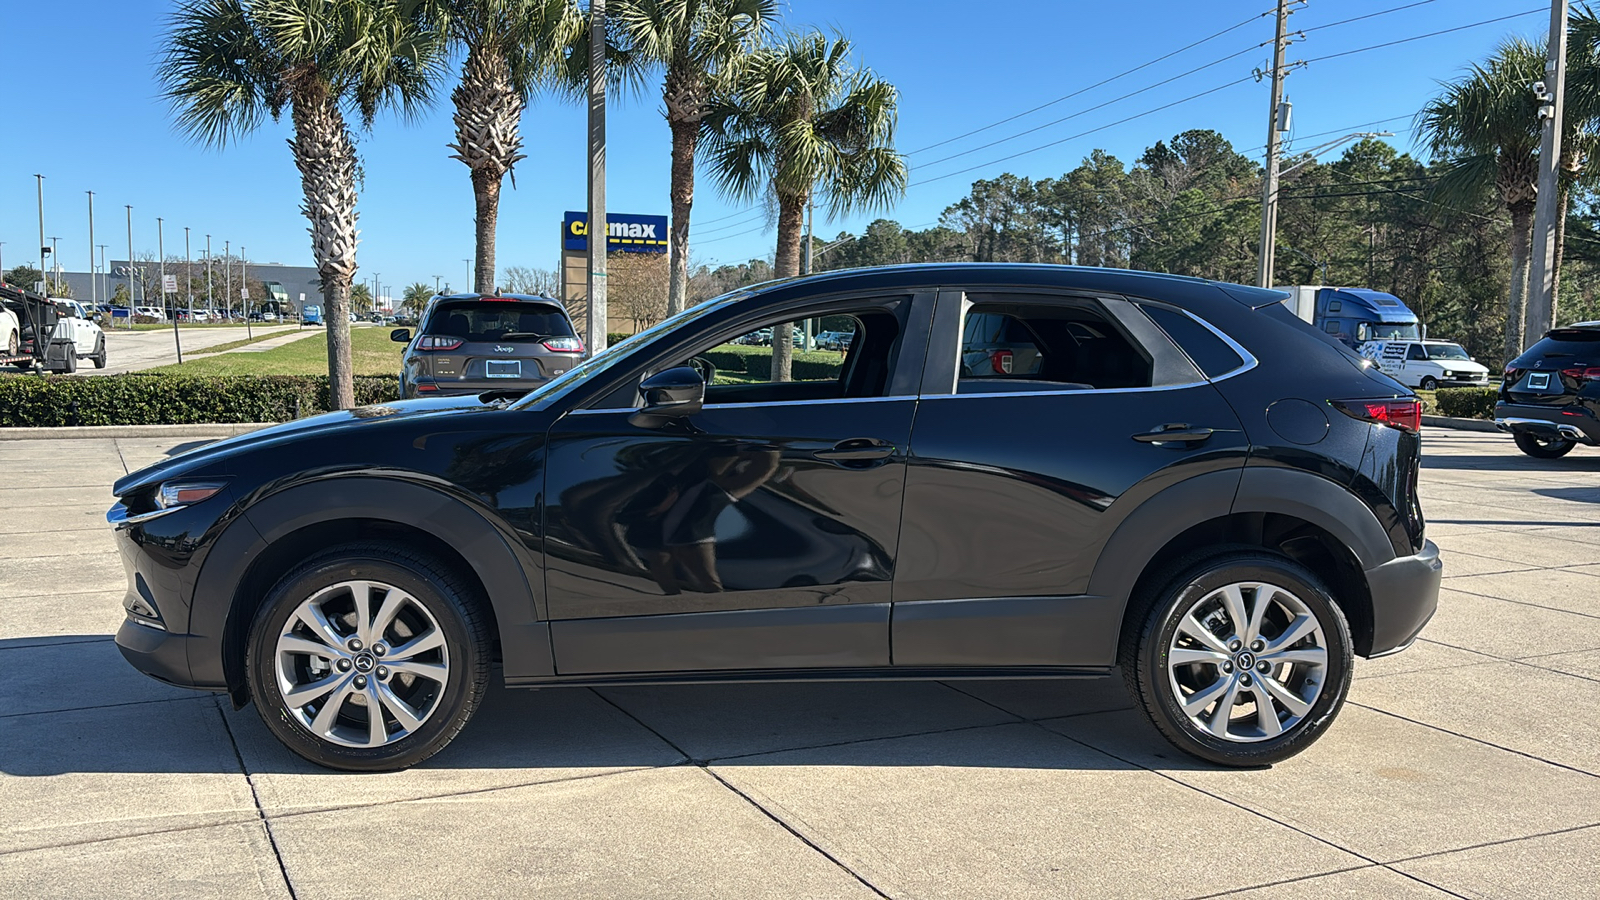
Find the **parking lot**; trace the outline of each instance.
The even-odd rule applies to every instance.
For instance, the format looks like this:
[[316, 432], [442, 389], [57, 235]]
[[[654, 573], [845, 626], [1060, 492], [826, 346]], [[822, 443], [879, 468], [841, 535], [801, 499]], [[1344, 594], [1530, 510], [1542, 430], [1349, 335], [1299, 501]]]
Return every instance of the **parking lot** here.
[[1443, 548], [1446, 580], [1438, 614], [1415, 647], [1391, 658], [1362, 662], [1341, 720], [1308, 752], [1266, 771], [1223, 771], [1175, 754], [1130, 708], [1119, 680], [714, 686], [494, 692], [456, 742], [424, 766], [394, 775], [344, 775], [313, 768], [281, 748], [250, 709], [156, 683], [125, 665], [110, 639], [122, 618], [123, 573], [103, 518], [111, 481], [195, 439], [0, 440], [0, 895], [200, 897], [540, 896], [691, 897], [1559, 897], [1594, 896], [1600, 860], [1600, 451], [1581, 448], [1560, 461], [1529, 460], [1502, 434], [1427, 429], [1422, 490], [1430, 537]]

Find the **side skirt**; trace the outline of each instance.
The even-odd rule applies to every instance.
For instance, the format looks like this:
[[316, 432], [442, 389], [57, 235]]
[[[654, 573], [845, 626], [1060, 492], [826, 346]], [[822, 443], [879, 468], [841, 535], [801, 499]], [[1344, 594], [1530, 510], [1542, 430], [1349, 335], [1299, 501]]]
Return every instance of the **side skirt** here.
[[777, 683], [877, 681], [958, 680], [1091, 679], [1108, 677], [1114, 672], [1111, 668], [1051, 666], [1001, 667], [896, 667], [812, 669], [731, 670], [691, 672], [638, 673], [507, 678], [506, 686], [531, 688], [736, 683]]

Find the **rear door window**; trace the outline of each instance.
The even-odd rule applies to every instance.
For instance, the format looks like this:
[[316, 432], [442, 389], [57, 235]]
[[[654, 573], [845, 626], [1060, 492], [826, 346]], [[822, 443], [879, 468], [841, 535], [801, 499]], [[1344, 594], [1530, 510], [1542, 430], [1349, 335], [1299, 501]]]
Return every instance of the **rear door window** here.
[[547, 303], [511, 301], [459, 301], [439, 304], [431, 313], [423, 332], [432, 335], [455, 337], [470, 342], [533, 341], [553, 337], [575, 337], [570, 320], [560, 308]]

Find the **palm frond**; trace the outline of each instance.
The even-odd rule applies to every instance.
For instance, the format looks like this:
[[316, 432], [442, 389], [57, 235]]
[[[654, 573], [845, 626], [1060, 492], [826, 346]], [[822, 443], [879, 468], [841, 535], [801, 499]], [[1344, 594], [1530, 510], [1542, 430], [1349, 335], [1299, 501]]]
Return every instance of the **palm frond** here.
[[241, 0], [194, 0], [181, 4], [168, 21], [167, 48], [157, 73], [164, 95], [172, 109], [180, 130], [203, 144], [221, 147], [258, 127], [266, 115], [276, 116], [281, 109], [277, 78], [270, 51], [254, 27]]

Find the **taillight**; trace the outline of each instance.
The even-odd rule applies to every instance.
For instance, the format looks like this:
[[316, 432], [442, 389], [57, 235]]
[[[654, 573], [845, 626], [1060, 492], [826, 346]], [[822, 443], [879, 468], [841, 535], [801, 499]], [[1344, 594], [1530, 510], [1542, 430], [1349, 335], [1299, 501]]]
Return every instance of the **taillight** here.
[[457, 349], [463, 345], [463, 339], [447, 336], [424, 335], [418, 339], [416, 348], [420, 350], [437, 350], [444, 351]]
[[1504, 381], [1509, 384], [1515, 383], [1522, 373], [1522, 369], [1512, 367], [1508, 365], [1505, 367], [1503, 375]]
[[435, 392], [439, 390], [438, 386], [431, 384], [418, 384], [416, 388], [418, 392]]
[[1014, 366], [1014, 356], [1011, 350], [1002, 349], [994, 351], [991, 355], [991, 363], [994, 372], [998, 374], [1012, 374]]
[[1329, 401], [1345, 413], [1357, 419], [1387, 426], [1410, 432], [1420, 432], [1422, 403], [1416, 399], [1381, 399], [1377, 400], [1355, 400]]
[[541, 343], [546, 349], [556, 352], [584, 352], [584, 343], [576, 337], [559, 337], [545, 340]]
[[1588, 366], [1586, 367], [1573, 367], [1560, 370], [1562, 375], [1571, 378], [1580, 382], [1591, 381], [1600, 381], [1600, 366]]

